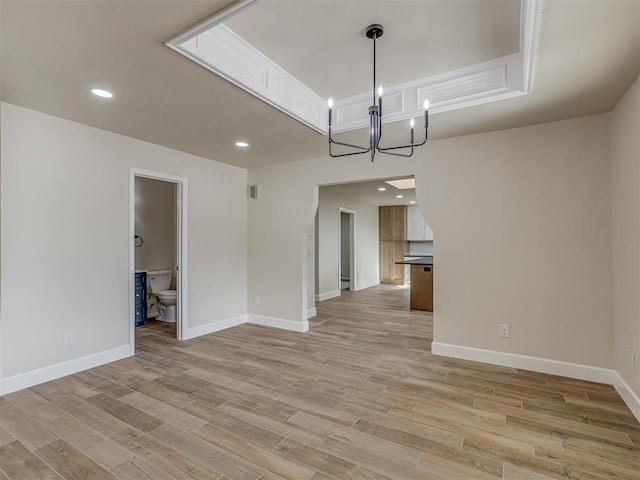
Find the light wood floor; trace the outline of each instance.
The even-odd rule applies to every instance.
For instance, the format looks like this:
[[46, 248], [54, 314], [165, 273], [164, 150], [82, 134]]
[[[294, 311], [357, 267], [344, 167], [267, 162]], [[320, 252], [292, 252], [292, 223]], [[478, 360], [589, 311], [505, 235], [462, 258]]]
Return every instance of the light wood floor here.
[[137, 356], [0, 397], [0, 479], [216, 479], [263, 480], [466, 479], [640, 479], [640, 426], [612, 387], [553, 376], [431, 356], [432, 315], [408, 310], [408, 289], [382, 285], [359, 293], [342, 292], [342, 297], [320, 303], [309, 333], [303, 334], [247, 325], [179, 343], [163, 323], [137, 330]]

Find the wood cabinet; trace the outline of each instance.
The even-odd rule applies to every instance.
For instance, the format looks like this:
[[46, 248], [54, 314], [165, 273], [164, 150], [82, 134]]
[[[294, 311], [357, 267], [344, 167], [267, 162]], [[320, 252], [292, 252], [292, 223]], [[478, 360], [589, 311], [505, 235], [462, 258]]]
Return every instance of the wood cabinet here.
[[417, 310], [433, 311], [433, 265], [411, 265], [411, 278], [410, 301], [410, 308]]
[[425, 221], [417, 205], [407, 206], [406, 213], [407, 220], [406, 223], [406, 239], [409, 241], [422, 241], [433, 240], [433, 232], [429, 226]]
[[395, 265], [395, 262], [403, 260], [405, 248], [405, 236], [406, 206], [380, 206], [379, 211], [380, 275], [380, 283], [400, 284], [404, 284], [404, 265]]
[[379, 240], [384, 240], [405, 241], [406, 210], [406, 206], [383, 206], [379, 207]]
[[404, 284], [404, 265], [396, 265], [396, 261], [402, 261], [404, 257], [404, 242], [388, 240], [380, 241], [380, 282], [384, 283], [401, 285]]

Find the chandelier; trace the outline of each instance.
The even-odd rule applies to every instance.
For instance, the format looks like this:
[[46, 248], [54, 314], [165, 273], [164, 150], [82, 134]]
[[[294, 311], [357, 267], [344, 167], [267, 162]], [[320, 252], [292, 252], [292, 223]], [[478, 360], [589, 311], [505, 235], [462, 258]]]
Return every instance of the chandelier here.
[[[424, 127], [425, 133], [423, 142], [415, 143], [414, 138], [415, 119], [410, 119], [410, 141], [408, 144], [389, 147], [382, 147], [380, 143], [382, 136], [382, 101], [383, 91], [382, 86], [379, 86], [377, 92], [377, 105], [376, 102], [376, 39], [383, 35], [383, 26], [375, 23], [366, 28], [365, 34], [368, 38], [373, 40], [373, 83], [372, 104], [369, 108], [370, 124], [370, 138], [368, 147], [364, 147], [356, 145], [335, 141], [332, 136], [332, 120], [333, 100], [329, 97], [328, 104], [329, 108], [328, 119], [329, 155], [334, 158], [360, 154], [370, 153], [372, 163], [377, 151], [383, 154], [394, 155], [404, 157], [412, 157], [415, 147], [421, 146], [425, 144], [427, 140], [428, 118], [428, 111], [429, 103], [426, 99], [423, 104], [424, 110]], [[332, 145], [338, 145], [353, 150], [346, 153], [336, 154], [332, 153]], [[403, 153], [394, 150], [409, 149]]]

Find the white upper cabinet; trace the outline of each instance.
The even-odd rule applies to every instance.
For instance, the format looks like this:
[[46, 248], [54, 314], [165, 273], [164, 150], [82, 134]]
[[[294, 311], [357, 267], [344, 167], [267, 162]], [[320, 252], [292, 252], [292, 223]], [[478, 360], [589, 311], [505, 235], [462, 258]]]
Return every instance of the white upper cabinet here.
[[407, 207], [406, 240], [411, 241], [433, 241], [433, 232], [427, 223], [425, 222], [417, 205], [412, 205]]

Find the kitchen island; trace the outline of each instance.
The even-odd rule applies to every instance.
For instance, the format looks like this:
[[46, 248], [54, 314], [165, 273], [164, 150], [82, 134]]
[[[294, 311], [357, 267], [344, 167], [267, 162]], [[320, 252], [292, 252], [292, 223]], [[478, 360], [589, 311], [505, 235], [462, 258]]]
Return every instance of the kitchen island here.
[[410, 265], [410, 309], [417, 310], [433, 311], [433, 256], [425, 256], [405, 260], [400, 262], [394, 262], [397, 264]]

